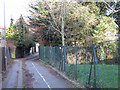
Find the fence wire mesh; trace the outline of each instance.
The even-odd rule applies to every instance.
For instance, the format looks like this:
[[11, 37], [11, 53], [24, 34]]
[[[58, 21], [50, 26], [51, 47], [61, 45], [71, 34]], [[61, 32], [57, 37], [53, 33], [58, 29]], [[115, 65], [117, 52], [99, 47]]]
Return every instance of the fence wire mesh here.
[[107, 42], [103, 42], [86, 46], [67, 46], [55, 47], [51, 47], [39, 46], [39, 51], [40, 59], [49, 64], [66, 73], [66, 75], [67, 75], [73, 79], [77, 80], [79, 82], [87, 87], [92, 88], [118, 88], [118, 61], [119, 57], [118, 50], [118, 41], [109, 41]]

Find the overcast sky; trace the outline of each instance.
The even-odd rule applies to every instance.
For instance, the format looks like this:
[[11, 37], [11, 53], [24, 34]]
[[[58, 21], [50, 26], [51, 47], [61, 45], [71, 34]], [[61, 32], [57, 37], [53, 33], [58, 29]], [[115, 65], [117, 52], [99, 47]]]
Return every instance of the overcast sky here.
[[[21, 14], [24, 16], [25, 16], [29, 15], [28, 8], [29, 10], [28, 4], [36, 0], [5, 0], [5, 10], [6, 16], [5, 14], [6, 18], [6, 27], [9, 27], [10, 21], [11, 16], [14, 20], [14, 22], [18, 19]], [[0, 26], [2, 26], [3, 28], [4, 24], [4, 13], [3, 4], [4, 0], [0, 0]]]
[[[33, 3], [37, 0], [0, 0], [0, 26], [2, 26], [3, 28], [4, 24], [4, 12], [3, 5], [3, 1], [5, 1], [5, 6], [6, 10], [5, 8], [6, 23], [6, 27], [9, 27], [10, 23], [10, 18], [12, 17], [14, 20], [14, 22], [18, 19], [21, 14], [24, 16], [28, 16], [29, 14], [28, 10], [29, 10], [28, 4], [32, 3], [31, 2]], [[55, 0], [58, 1], [63, 1], [61, 0]], [[83, 0], [85, 1], [87, 0]], [[107, 0], [109, 1], [111, 0]]]

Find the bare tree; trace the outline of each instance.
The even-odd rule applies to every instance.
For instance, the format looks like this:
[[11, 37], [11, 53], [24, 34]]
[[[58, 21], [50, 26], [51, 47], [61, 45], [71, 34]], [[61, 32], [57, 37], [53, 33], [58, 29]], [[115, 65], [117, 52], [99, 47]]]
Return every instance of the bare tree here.
[[64, 29], [64, 25], [65, 11], [65, 0], [62, 0], [61, 5], [61, 20], [62, 18], [61, 25], [61, 31], [59, 28], [55, 20], [55, 18], [53, 14], [52, 13], [51, 7], [49, 5], [46, 0], [43, 0], [43, 1], [47, 7], [47, 8], [49, 11], [51, 17], [53, 21], [53, 23], [50, 21], [48, 21], [54, 29], [55, 30], [59, 32], [62, 36], [62, 46], [66, 45], [65, 44], [65, 36]]

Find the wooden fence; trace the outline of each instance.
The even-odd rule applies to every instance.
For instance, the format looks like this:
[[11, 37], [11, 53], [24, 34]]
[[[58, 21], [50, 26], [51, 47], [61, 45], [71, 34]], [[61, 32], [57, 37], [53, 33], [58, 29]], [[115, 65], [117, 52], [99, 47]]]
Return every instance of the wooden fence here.
[[[0, 72], [8, 70], [7, 69], [7, 65], [10, 61], [11, 57], [10, 55], [10, 51], [9, 48], [6, 48], [6, 54], [5, 51], [5, 47], [0, 47], [0, 70], [3, 70]], [[6, 56], [6, 57], [5, 58], [5, 56]]]

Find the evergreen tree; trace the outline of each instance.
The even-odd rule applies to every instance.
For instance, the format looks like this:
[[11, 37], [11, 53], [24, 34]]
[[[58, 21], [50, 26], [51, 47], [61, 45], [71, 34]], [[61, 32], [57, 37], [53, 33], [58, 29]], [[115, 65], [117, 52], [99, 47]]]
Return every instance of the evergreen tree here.
[[[75, 41], [80, 42], [82, 42], [82, 44], [90, 44], [89, 40], [90, 41], [94, 41], [90, 43], [92, 43], [104, 41], [106, 37], [105, 32], [106, 34], [109, 30], [112, 33], [114, 33], [115, 29], [117, 28], [114, 22], [115, 20], [112, 18], [105, 15], [101, 14], [101, 10], [96, 6], [96, 3], [89, 3], [85, 4], [77, 2], [75, 3], [70, 2], [66, 2], [64, 25], [65, 27], [65, 39], [66, 43], [71, 44]], [[53, 41], [58, 45], [57, 42], [61, 43], [61, 27], [62, 15], [61, 11], [62, 7], [62, 3], [54, 2], [51, 3], [47, 2], [47, 4], [42, 2], [37, 2], [37, 4], [35, 5], [30, 5], [31, 11], [30, 9], [31, 15], [29, 18], [31, 23], [31, 26], [37, 27], [38, 30], [36, 34], [39, 36], [44, 38], [44, 41], [46, 41], [50, 38], [49, 37], [53, 37], [52, 40]], [[50, 36], [49, 35], [49, 33], [51, 33]], [[39, 28], [42, 27], [44, 28]]]

